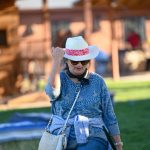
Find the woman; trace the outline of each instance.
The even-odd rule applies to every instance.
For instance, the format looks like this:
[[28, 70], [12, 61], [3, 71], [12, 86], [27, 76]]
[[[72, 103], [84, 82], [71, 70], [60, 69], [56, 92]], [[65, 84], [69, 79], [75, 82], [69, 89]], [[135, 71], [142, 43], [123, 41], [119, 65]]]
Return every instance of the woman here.
[[[51, 133], [57, 134], [62, 127], [60, 122], [62, 122], [66, 119], [72, 105], [78, 92], [80, 91], [79, 96], [68, 120], [67, 127], [65, 131], [68, 138], [67, 150], [104, 150], [109, 150], [110, 145], [104, 132], [101, 126], [105, 125], [110, 133], [113, 139], [116, 146], [117, 150], [122, 150], [122, 144], [118, 125], [116, 117], [113, 108], [108, 90], [102, 77], [95, 73], [89, 72], [88, 69], [90, 64], [90, 60], [94, 58], [98, 55], [99, 51], [97, 47], [93, 46], [89, 46], [84, 39], [80, 36], [76, 37], [72, 37], [67, 39], [65, 49], [57, 47], [52, 49], [52, 58], [53, 56], [52, 65], [52, 70], [50, 76], [49, 81], [45, 89], [46, 93], [50, 97], [52, 106], [51, 109], [54, 115], [52, 119], [53, 120], [51, 124], [49, 129]], [[61, 66], [63, 58], [65, 58], [66, 68], [65, 70], [61, 71]]]

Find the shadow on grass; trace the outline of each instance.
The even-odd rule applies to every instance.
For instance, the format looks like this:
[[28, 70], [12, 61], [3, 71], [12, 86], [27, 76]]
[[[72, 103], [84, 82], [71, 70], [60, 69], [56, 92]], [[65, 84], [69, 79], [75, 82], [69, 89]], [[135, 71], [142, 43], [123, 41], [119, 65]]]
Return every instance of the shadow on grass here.
[[48, 112], [46, 113], [50, 112], [50, 107], [46, 107], [42, 108], [34, 108], [26, 109], [28, 108], [24, 109], [16, 109], [12, 110], [0, 111], [0, 117], [1, 115], [0, 119], [0, 123], [7, 122], [8, 122], [12, 115], [16, 113], [23, 113], [38, 112]]
[[150, 121], [150, 100], [146, 99], [148, 100], [143, 100], [123, 102], [119, 102], [115, 104], [115, 111], [119, 122], [121, 133], [122, 139], [124, 143], [124, 149], [127, 150], [144, 150], [149, 149], [150, 145], [150, 139], [149, 141], [150, 131], [150, 127], [149, 129]]

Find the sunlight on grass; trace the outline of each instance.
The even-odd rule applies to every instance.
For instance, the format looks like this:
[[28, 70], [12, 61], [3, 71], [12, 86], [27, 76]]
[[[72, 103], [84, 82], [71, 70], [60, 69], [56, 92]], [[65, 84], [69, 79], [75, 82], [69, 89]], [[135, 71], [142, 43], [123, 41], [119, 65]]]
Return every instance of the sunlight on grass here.
[[144, 100], [149, 99], [150, 101], [150, 81], [126, 81], [124, 80], [120, 81], [106, 80], [106, 83], [110, 91], [114, 92], [115, 94], [115, 101], [129, 101], [140, 100]]

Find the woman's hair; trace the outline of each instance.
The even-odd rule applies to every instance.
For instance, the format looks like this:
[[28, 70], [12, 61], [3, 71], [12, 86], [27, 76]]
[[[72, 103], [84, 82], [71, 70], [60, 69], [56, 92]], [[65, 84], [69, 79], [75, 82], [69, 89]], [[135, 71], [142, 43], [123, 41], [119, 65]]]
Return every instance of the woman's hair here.
[[67, 70], [68, 68], [67, 60], [69, 59], [63, 58], [61, 65], [62, 70]]

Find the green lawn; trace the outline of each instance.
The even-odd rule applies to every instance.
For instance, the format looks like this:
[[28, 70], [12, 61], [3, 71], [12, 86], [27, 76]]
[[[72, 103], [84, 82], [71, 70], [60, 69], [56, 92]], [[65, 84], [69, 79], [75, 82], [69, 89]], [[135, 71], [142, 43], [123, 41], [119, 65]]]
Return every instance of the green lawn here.
[[115, 94], [115, 100], [118, 101], [130, 101], [145, 100], [150, 99], [150, 81], [124, 81], [126, 80], [118, 81], [114, 82], [113, 80], [106, 80], [106, 83], [110, 90], [111, 92], [112, 90]]
[[[115, 100], [116, 102], [114, 107], [116, 114], [117, 115], [120, 127], [122, 139], [124, 143], [124, 150], [148, 150], [150, 146], [150, 139], [149, 141], [150, 133], [150, 126], [149, 128], [150, 122], [150, 90], [150, 82], [146, 81], [140, 82], [124, 82], [126, 81], [115, 82], [108, 80], [106, 82], [109, 87], [110, 90], [115, 92]], [[1, 144], [0, 145], [0, 150], [37, 150], [39, 140], [31, 140], [29, 141], [18, 141]], [[49, 112], [49, 108], [42, 108], [38, 109], [24, 109], [20, 110], [4, 111], [0, 112], [1, 117], [0, 121], [3, 122], [7, 121], [10, 116], [15, 112], [19, 112], [23, 113], [28, 112]]]
[[149, 128], [150, 122], [150, 100], [141, 100], [143, 101], [138, 100], [140, 101], [124, 102], [120, 102], [115, 105], [115, 107], [116, 115], [117, 115], [120, 126], [121, 133], [123, 142], [124, 142], [124, 150], [148, 150], [150, 147], [150, 139], [149, 141], [150, 133], [150, 126]]
[[0, 111], [0, 123], [5, 122], [7, 122], [14, 113], [23, 113], [38, 112], [50, 112], [50, 108], [49, 107], [47, 108], [38, 108], [24, 109], [19, 109], [4, 111]]

